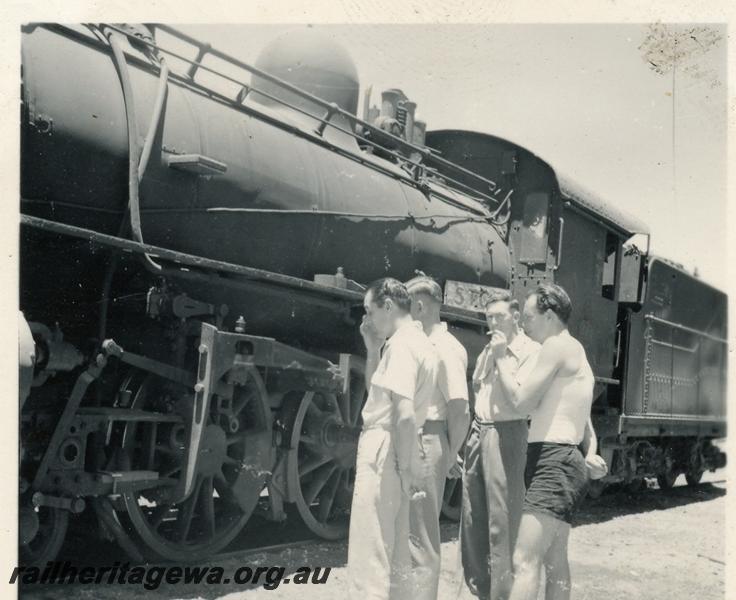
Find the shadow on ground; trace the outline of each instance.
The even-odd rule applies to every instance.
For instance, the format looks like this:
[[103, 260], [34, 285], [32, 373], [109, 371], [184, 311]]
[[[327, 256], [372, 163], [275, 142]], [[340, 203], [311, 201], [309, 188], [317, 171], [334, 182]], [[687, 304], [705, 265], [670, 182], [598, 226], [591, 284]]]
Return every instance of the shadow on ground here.
[[[672, 508], [689, 504], [709, 501], [726, 495], [725, 481], [702, 483], [696, 486], [678, 486], [666, 491], [656, 488], [646, 489], [635, 493], [631, 493], [618, 489], [606, 490], [602, 496], [596, 499], [587, 498], [576, 514], [573, 527], [600, 523], [628, 515]], [[458, 531], [458, 525], [447, 521], [442, 528], [442, 542], [453, 541], [457, 539]]]
[[[19, 597], [24, 600], [60, 600], [71, 597], [81, 600], [125, 600], [144, 597], [151, 600], [200, 599], [212, 600], [231, 593], [261, 587], [265, 582], [274, 583], [277, 578], [282, 581], [287, 578], [291, 581], [303, 567], [321, 568], [318, 578], [324, 576], [325, 568], [343, 567], [347, 560], [347, 546], [346, 541], [313, 543], [313, 536], [301, 521], [292, 514], [290, 521], [275, 523], [254, 515], [238, 538], [227, 548], [225, 554], [195, 565], [155, 563], [142, 565], [149, 569], [149, 584], [154, 584], [163, 569], [178, 567], [189, 570], [207, 568], [209, 577], [217, 577], [213, 567], [222, 569], [220, 583], [206, 583], [206, 577], [198, 584], [180, 582], [174, 585], [167, 584], [164, 576], [158, 585], [106, 583], [94, 584], [44, 584], [21, 585]], [[93, 526], [91, 522], [81, 520], [68, 537], [58, 562], [68, 561], [70, 566], [78, 571], [85, 567], [118, 567], [117, 574], [127, 564], [130, 570], [139, 565], [131, 561], [115, 543], [99, 540], [91, 545], [84, 529]], [[271, 573], [260, 573], [258, 583], [237, 584], [234, 580], [235, 571], [246, 566], [255, 571], [258, 567], [271, 568]], [[259, 547], [290, 543], [294, 545], [268, 551], [255, 550]], [[109, 571], [103, 577], [102, 582], [107, 579]], [[242, 550], [239, 554], [234, 548]]]
[[[240, 555], [222, 557], [200, 566], [222, 567], [222, 584], [187, 584], [167, 585], [164, 580], [157, 589], [147, 589], [138, 584], [120, 585], [29, 585], [22, 588], [20, 598], [31, 600], [59, 600], [70, 597], [86, 600], [119, 600], [144, 597], [154, 600], [192, 599], [199, 598], [210, 600], [229, 594], [261, 586], [264, 582], [264, 574], [258, 584], [225, 583], [224, 579], [232, 576], [238, 568], [246, 566], [254, 569], [260, 566], [284, 569], [271, 572], [272, 582], [279, 574], [283, 584], [283, 578], [293, 579], [302, 567], [320, 568], [323, 576], [326, 570], [345, 566], [347, 559], [347, 541], [315, 543], [296, 545], [305, 539], [301, 527], [264, 523], [252, 528], [250, 538], [237, 547], [242, 548], [255, 543], [254, 537], [261, 538], [261, 544], [273, 544], [290, 539], [296, 540], [293, 547], [271, 552], [247, 551]], [[579, 511], [574, 526], [596, 524], [627, 515], [661, 510], [718, 499], [726, 494], [724, 482], [702, 483], [695, 487], [680, 486], [666, 492], [658, 489], [647, 489], [635, 494], [619, 491], [605, 494], [597, 499], [588, 499]], [[87, 549], [72, 560], [77, 566], [124, 564], [125, 559], [113, 544], [100, 544], [91, 551]], [[442, 542], [455, 541], [458, 536], [458, 523], [444, 520], [441, 527]], [[171, 567], [175, 565], [159, 565], [163, 567]]]
[[726, 492], [725, 486], [719, 482], [710, 482], [692, 486], [679, 486], [666, 491], [658, 489], [648, 489], [632, 494], [622, 491], [606, 494], [597, 499], [587, 499], [578, 511], [573, 526], [601, 523], [621, 516], [667, 509], [711, 500], [724, 496]]

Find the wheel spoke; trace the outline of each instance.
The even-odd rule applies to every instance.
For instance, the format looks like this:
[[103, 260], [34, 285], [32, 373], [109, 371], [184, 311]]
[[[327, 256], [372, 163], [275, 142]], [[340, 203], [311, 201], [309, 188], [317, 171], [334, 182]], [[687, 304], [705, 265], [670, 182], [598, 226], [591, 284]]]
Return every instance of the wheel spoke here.
[[334, 465], [327, 465], [315, 473], [315, 475], [304, 494], [305, 501], [308, 506], [312, 504], [319, 493], [324, 487], [331, 475], [338, 467]]
[[164, 519], [170, 512], [171, 505], [167, 505], [159, 506], [153, 509], [149, 522], [153, 530], [157, 530], [161, 525]]
[[242, 399], [238, 400], [238, 402], [233, 405], [233, 411], [232, 409], [234, 415], [238, 415], [243, 409], [252, 399], [255, 395], [253, 391], [249, 390]]
[[160, 479], [165, 479], [170, 477], [177, 472], [181, 470], [181, 465], [175, 465], [169, 469], [165, 471], [160, 472]]
[[154, 457], [156, 449], [156, 441], [158, 424], [155, 422], [151, 422], [148, 427], [145, 428], [143, 438], [144, 436], [144, 444], [142, 450], [144, 450], [146, 469], [153, 470], [154, 461]]
[[299, 476], [300, 478], [305, 476], [332, 459], [332, 457], [328, 455], [317, 455], [311, 457], [303, 463], [303, 465], [299, 467]]
[[214, 474], [214, 480], [215, 488], [221, 497], [225, 491], [225, 490], [229, 489], [229, 485], [222, 470], [219, 471]]
[[339, 410], [340, 415], [343, 423], [350, 424], [351, 422], [351, 403], [349, 394], [338, 394], [337, 398], [337, 402]]
[[363, 400], [365, 393], [364, 387], [361, 384], [356, 390], [352, 390], [350, 394], [350, 409], [351, 419], [350, 424], [354, 426], [358, 421], [360, 416]]
[[341, 469], [341, 474], [336, 490], [336, 494], [343, 494], [349, 491], [349, 469]]
[[321, 422], [330, 414], [316, 406], [314, 399], [308, 404], [307, 411], [307, 416], [312, 420], [316, 420]]
[[189, 497], [185, 501], [180, 509], [177, 521], [177, 531], [178, 539], [181, 543], [185, 542], [189, 533], [194, 514], [194, 511], [202, 485], [203, 479], [198, 479], [192, 492]]
[[204, 480], [200, 494], [200, 498], [202, 505], [202, 513], [205, 525], [205, 529], [206, 535], [210, 538], [215, 537], [216, 528], [214, 498], [213, 494], [214, 490], [213, 481], [213, 477], [207, 477]]
[[312, 437], [308, 435], [302, 435], [299, 439], [299, 443], [304, 443], [305, 445], [314, 447], [322, 449], [323, 448], [323, 444], [321, 440]]
[[342, 471], [338, 470], [337, 472], [333, 472], [330, 476], [329, 484], [325, 486], [324, 490], [320, 496], [319, 504], [318, 517], [320, 521], [325, 522], [328, 520], [335, 498], [342, 475]]
[[328, 394], [328, 407], [330, 416], [335, 417], [339, 420], [343, 420], [342, 413], [342, 409], [338, 400], [337, 395], [333, 394]]
[[238, 500], [232, 490], [222, 470], [214, 474], [213, 486], [221, 500], [230, 504], [238, 505]]

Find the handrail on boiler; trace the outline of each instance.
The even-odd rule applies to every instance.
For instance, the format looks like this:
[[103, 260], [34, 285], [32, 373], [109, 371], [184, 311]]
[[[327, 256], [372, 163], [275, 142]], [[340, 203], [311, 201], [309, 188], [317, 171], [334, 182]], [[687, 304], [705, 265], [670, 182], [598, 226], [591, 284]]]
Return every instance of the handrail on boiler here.
[[664, 326], [683, 331], [702, 337], [721, 344], [728, 344], [728, 340], [718, 336], [710, 334], [704, 331], [693, 328], [674, 322], [658, 317], [653, 314], [646, 314], [644, 318], [648, 321], [664, 325]]
[[[241, 105], [246, 96], [254, 92], [291, 109], [312, 117], [321, 124], [314, 133], [321, 137], [326, 127], [331, 127], [354, 138], [359, 142], [379, 149], [413, 172], [414, 179], [418, 182], [428, 174], [436, 175], [439, 167], [470, 178], [479, 187], [489, 189], [491, 195], [479, 191], [443, 173], [440, 177], [450, 186], [494, 204], [496, 208], [492, 218], [497, 216], [510, 199], [511, 190], [501, 197], [496, 197], [502, 190], [498, 184], [435, 154], [428, 148], [413, 144], [363, 120], [335, 104], [326, 101], [300, 88], [233, 57], [170, 26], [157, 23], [146, 25], [150, 28], [158, 29], [196, 48], [197, 52], [195, 59], [191, 59], [112, 24], [103, 24], [105, 28], [113, 30], [127, 37], [133, 44], [146, 46], [189, 64], [187, 76], [194, 83], [194, 77], [200, 69], [242, 87], [236, 97], [228, 99], [235, 105]], [[324, 109], [326, 114], [321, 118], [251, 85], [216, 70], [202, 63], [207, 55], [211, 55], [274, 84]], [[423, 162], [419, 164], [403, 155], [386, 148], [374, 140], [365, 137], [332, 121], [333, 115], [342, 115], [353, 127], [360, 126], [362, 132], [370, 132], [379, 139], [388, 140], [407, 154], [418, 154]], [[207, 85], [197, 82], [197, 86], [208, 89]], [[214, 91], [219, 97], [223, 94]], [[104, 27], [96, 23], [97, 28]]]

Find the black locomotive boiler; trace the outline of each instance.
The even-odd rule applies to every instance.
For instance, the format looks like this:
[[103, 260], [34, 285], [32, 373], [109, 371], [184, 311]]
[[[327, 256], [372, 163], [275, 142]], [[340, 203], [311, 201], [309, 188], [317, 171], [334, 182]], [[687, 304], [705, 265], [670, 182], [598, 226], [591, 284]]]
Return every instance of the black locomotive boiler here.
[[570, 291], [576, 308], [572, 330], [585, 344], [597, 377], [595, 423], [614, 481], [657, 475], [664, 486], [682, 471], [693, 481], [725, 460], [711, 440], [725, 435], [726, 296], [666, 262], [650, 257], [630, 239], [647, 228], [563, 179], [545, 162], [512, 142], [470, 131], [426, 131], [414, 117], [415, 105], [398, 90], [384, 91], [381, 107], [356, 118], [359, 86], [355, 67], [346, 50], [307, 31], [275, 39], [251, 67], [167, 26], [36, 24], [23, 27], [21, 141], [21, 387], [20, 542], [22, 561], [41, 564], [57, 555], [72, 513], [92, 514], [99, 525], [96, 535], [112, 535], [132, 557], [187, 561], [212, 554], [232, 542], [256, 510], [282, 521], [290, 503], [313, 532], [329, 539], [345, 534], [364, 388], [358, 325], [364, 284], [385, 274], [409, 279], [418, 269], [437, 278], [446, 290], [443, 316], [468, 350], [471, 363], [485, 342], [482, 300], [491, 288], [510, 288], [520, 297], [538, 281], [558, 281]]

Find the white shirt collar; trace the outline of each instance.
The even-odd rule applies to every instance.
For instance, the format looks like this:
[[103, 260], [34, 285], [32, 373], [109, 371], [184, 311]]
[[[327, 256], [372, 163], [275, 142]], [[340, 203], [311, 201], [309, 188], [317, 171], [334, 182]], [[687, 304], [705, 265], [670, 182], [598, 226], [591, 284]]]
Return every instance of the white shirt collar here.
[[413, 328], [419, 330], [423, 332], [422, 325], [419, 321], [411, 320], [407, 321], [398, 327], [394, 333], [387, 339], [385, 343], [385, 347], [388, 347], [393, 340], [397, 337], [397, 335], [405, 331], [409, 331]]
[[511, 353], [518, 358], [520, 358], [520, 352], [530, 339], [523, 331], [519, 330], [512, 341], [508, 344], [507, 349]]

